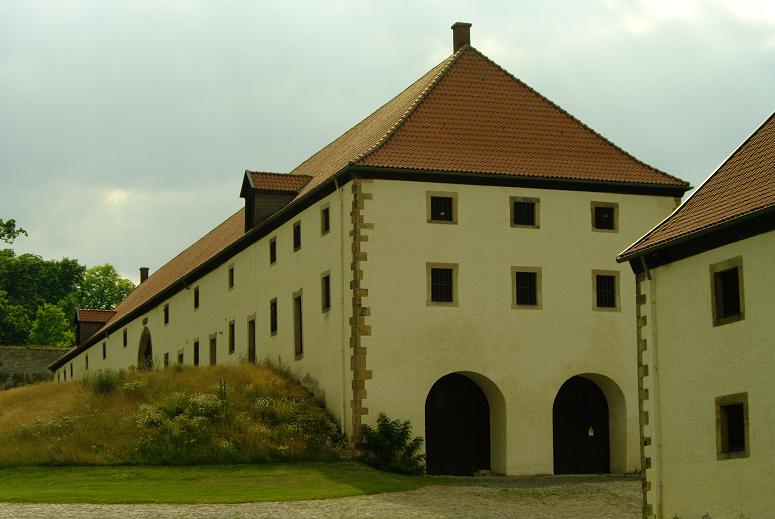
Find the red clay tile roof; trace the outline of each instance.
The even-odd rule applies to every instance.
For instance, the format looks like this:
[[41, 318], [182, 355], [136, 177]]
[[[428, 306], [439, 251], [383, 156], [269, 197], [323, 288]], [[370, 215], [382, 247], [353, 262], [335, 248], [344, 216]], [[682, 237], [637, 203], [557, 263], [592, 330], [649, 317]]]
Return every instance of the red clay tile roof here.
[[278, 173], [260, 172], [246, 171], [249, 175], [254, 188], [259, 190], [297, 193], [310, 181], [312, 177], [308, 175], [284, 174]]
[[688, 183], [658, 170], [634, 158], [494, 63], [472, 47], [465, 46], [433, 69], [402, 93], [292, 171], [315, 176], [305, 190], [325, 180], [348, 164], [401, 169], [497, 174], [606, 182], [619, 182], [688, 188]]
[[104, 323], [108, 321], [116, 314], [116, 310], [104, 310], [82, 309], [77, 309], [76, 312], [77, 320], [81, 322]]
[[656, 247], [662, 247], [673, 241], [726, 222], [775, 205], [775, 112], [699, 187], [693, 195], [665, 220], [622, 253], [618, 259], [625, 260], [642, 254]]
[[[297, 199], [347, 166], [356, 165], [471, 173], [479, 172], [509, 175], [634, 183], [689, 188], [687, 183], [638, 161], [492, 62], [474, 48], [465, 45], [379, 109], [299, 165], [288, 175], [250, 171], [251, 181], [265, 189], [299, 189]], [[242, 208], [200, 240], [171, 260], [138, 286], [117, 308], [116, 314], [99, 333], [149, 300], [238, 240], [243, 235], [244, 217]]]

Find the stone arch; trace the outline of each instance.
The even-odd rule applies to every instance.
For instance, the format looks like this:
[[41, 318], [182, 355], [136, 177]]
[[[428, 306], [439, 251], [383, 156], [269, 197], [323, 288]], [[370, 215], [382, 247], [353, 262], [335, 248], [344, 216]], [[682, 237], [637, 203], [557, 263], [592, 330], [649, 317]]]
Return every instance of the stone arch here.
[[151, 369], [153, 366], [153, 355], [151, 335], [148, 328], [144, 326], [140, 339], [138, 350], [138, 360], [137, 365], [139, 369]]
[[553, 434], [554, 468], [555, 473], [591, 473], [626, 472], [626, 429], [627, 415], [624, 395], [617, 383], [604, 375], [593, 373], [582, 373], [569, 378], [559, 388], [554, 399], [552, 415], [553, 421]]
[[505, 399], [497, 386], [488, 378], [478, 373], [461, 371], [448, 374], [438, 379], [429, 390], [425, 404], [426, 465], [429, 474], [470, 474], [480, 470], [490, 470], [497, 473], [506, 473], [506, 432]]

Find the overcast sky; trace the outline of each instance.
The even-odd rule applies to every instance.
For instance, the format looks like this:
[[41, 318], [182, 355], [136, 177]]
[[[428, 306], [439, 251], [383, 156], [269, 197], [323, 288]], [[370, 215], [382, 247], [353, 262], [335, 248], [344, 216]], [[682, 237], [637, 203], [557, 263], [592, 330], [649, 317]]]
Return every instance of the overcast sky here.
[[472, 44], [506, 69], [641, 160], [698, 185], [775, 109], [775, 0], [661, 1], [400, 1], [328, 0], [324, 1], [70, 1], [0, 0], [0, 218], [15, 218], [30, 234], [13, 244], [18, 253], [33, 252], [47, 258], [73, 257], [90, 266], [108, 262], [136, 282], [140, 265], [156, 269], [242, 206], [239, 191], [244, 169], [287, 172], [392, 97], [451, 53], [453, 21], [472, 22]]

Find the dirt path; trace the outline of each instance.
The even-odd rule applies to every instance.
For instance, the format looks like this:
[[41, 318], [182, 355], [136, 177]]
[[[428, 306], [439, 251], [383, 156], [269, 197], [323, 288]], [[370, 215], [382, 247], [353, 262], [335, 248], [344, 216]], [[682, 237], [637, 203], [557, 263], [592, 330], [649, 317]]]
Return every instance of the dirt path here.
[[228, 518], [271, 518], [286, 519], [349, 518], [468, 519], [490, 518], [529, 519], [638, 519], [640, 515], [640, 480], [630, 477], [532, 477], [528, 478], [506, 478], [476, 479], [459, 486], [429, 486], [415, 491], [312, 501], [198, 505], [87, 505], [83, 504], [65, 505], [0, 503], [0, 517], [29, 518], [183, 518], [223, 517]]

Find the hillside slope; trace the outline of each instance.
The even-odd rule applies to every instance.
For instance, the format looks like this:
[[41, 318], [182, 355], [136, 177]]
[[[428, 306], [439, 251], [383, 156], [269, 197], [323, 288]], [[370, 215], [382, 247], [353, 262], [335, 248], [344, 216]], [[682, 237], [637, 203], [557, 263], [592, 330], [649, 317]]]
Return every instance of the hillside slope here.
[[284, 373], [267, 366], [239, 365], [113, 373], [100, 372], [83, 382], [47, 382], [0, 392], [0, 466], [80, 464], [152, 464], [247, 463], [263, 461], [337, 458], [345, 444], [337, 426], [319, 403], [302, 387]]

